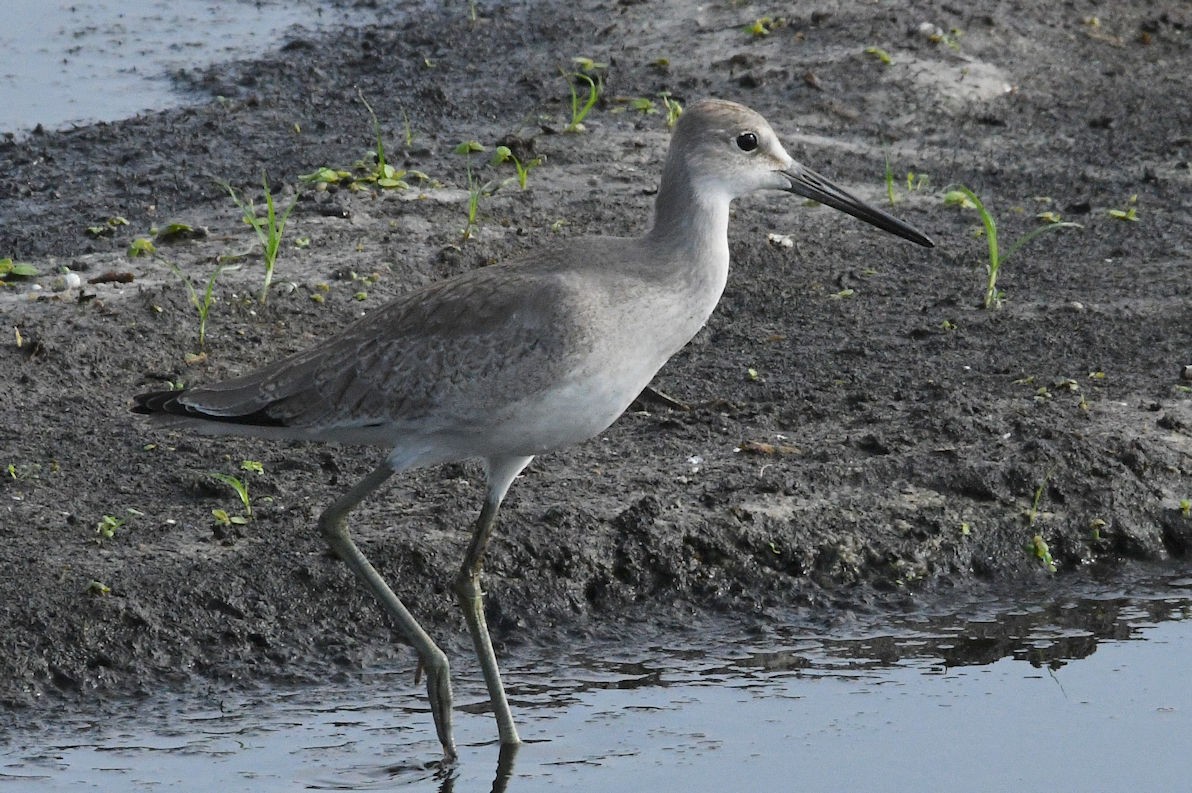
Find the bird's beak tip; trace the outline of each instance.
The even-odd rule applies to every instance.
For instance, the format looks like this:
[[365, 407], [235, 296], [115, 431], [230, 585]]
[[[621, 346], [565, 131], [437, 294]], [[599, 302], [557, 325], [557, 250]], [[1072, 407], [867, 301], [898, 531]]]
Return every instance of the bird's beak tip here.
[[790, 182], [784, 191], [811, 199], [849, 214], [886, 231], [925, 247], [934, 247], [934, 241], [910, 225], [876, 208], [866, 204], [832, 182], [799, 163], [795, 163], [781, 172]]

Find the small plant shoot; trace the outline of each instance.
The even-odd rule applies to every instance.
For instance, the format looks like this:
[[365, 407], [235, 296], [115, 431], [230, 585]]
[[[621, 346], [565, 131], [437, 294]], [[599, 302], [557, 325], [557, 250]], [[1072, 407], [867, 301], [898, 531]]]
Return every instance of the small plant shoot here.
[[524, 163], [515, 156], [508, 146], [497, 146], [492, 159], [492, 165], [499, 165], [505, 163], [511, 163], [515, 169], [517, 182], [521, 190], [526, 190], [528, 175], [531, 170], [541, 164], [543, 158], [537, 157]]
[[785, 20], [781, 18], [774, 18], [768, 16], [755, 19], [746, 28], [746, 32], [751, 36], [755, 38], [763, 38], [768, 36], [780, 27], [786, 24]]
[[895, 207], [897, 199], [894, 186], [895, 184], [893, 169], [887, 152], [884, 159], [885, 165], [885, 169], [884, 176], [888, 200], [891, 207]]
[[191, 362], [198, 362], [205, 359], [206, 328], [211, 307], [215, 301], [214, 291], [216, 282], [223, 271], [231, 269], [238, 269], [238, 265], [218, 264], [208, 279], [201, 299], [192, 279], [187, 275], [173, 262], [157, 255], [158, 260], [165, 264], [183, 284], [187, 290], [189, 301], [196, 310], [199, 322], [198, 329], [198, 354], [190, 358]]
[[[1034, 533], [1027, 545], [1027, 551], [1036, 557], [1050, 573], [1056, 573], [1057, 565], [1051, 553], [1048, 545], [1040, 533]], [[1025, 514], [1026, 521], [1029, 528], [1034, 528], [1040, 514], [1040, 507], [1049, 481], [1053, 472], [1049, 470], [1035, 490], [1031, 505]]]
[[884, 65], [889, 66], [893, 64], [893, 59], [887, 51], [881, 48], [874, 46], [870, 46], [865, 49], [865, 53], [878, 61]]
[[460, 142], [454, 149], [454, 153], [462, 155], [466, 158], [466, 174], [468, 193], [467, 216], [465, 226], [461, 233], [463, 242], [474, 237], [474, 231], [478, 223], [480, 202], [483, 197], [494, 195], [508, 180], [496, 180], [482, 181], [477, 178], [472, 167], [472, 154], [486, 151], [486, 147], [474, 140]]
[[125, 525], [128, 519], [105, 514], [97, 524], [96, 533], [103, 539], [112, 539], [118, 529]]
[[571, 117], [563, 132], [570, 133], [581, 133], [585, 131], [583, 122], [600, 98], [603, 88], [600, 71], [607, 68], [607, 64], [597, 62], [585, 57], [576, 57], [571, 60], [578, 70], [569, 73], [564, 70], [563, 75], [569, 85]]
[[210, 473], [211, 478], [229, 486], [235, 491], [241, 502], [244, 509], [244, 516], [231, 516], [225, 510], [217, 509], [211, 511], [217, 522], [224, 525], [235, 524], [242, 525], [253, 519], [253, 512], [247, 482], [237, 477], [217, 472]]
[[1136, 205], [1138, 198], [1137, 194], [1133, 194], [1130, 198], [1125, 209], [1108, 209], [1108, 215], [1113, 218], [1122, 221], [1133, 222], [1138, 222], [1137, 209]]
[[1069, 222], [1061, 222], [1042, 225], [1021, 236], [1004, 253], [999, 247], [996, 220], [976, 194], [965, 185], [959, 185], [945, 194], [945, 203], [963, 207], [976, 209], [982, 222], [988, 246], [988, 259], [986, 263], [987, 277], [983, 305], [986, 310], [1000, 307], [1004, 297], [1003, 293], [997, 289], [997, 281], [1001, 266], [1017, 251], [1043, 233], [1063, 228], [1083, 228], [1080, 224]]
[[[584, 120], [599, 99], [600, 91], [598, 81], [584, 73], [573, 73], [567, 77], [570, 91], [571, 107], [571, 118], [564, 131], [570, 133], [580, 133], [585, 131]], [[577, 85], [581, 81], [587, 84], [587, 97], [581, 100]]]
[[673, 129], [683, 111], [682, 104], [672, 98], [666, 91], [659, 94], [664, 107], [666, 111], [666, 121], [668, 129]]
[[257, 215], [257, 211], [251, 200], [242, 199], [227, 182], [218, 182], [228, 193], [241, 212], [244, 223], [252, 227], [261, 246], [265, 265], [265, 273], [263, 285], [258, 298], [258, 303], [265, 304], [273, 276], [274, 270], [286, 223], [297, 202], [297, 196], [284, 211], [279, 214], [270, 189], [266, 174], [262, 173], [263, 192], [266, 205], [264, 218]]
[[6, 282], [11, 277], [16, 277], [21, 278], [38, 276], [38, 270], [33, 265], [25, 263], [17, 262], [10, 258], [0, 258], [0, 283]]

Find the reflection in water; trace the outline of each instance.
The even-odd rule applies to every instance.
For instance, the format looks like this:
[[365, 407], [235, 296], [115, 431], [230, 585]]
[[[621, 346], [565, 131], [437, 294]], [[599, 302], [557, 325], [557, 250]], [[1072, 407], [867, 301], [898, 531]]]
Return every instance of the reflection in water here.
[[[967, 787], [979, 789], [1114, 789], [1120, 783], [1138, 789], [1175, 789], [1192, 774], [1192, 757], [1179, 742], [1191, 729], [1192, 693], [1185, 684], [1192, 635], [1192, 578], [1170, 575], [1156, 580], [1099, 586], [1087, 583], [1065, 593], [1019, 592], [1011, 599], [959, 604], [950, 612], [851, 617], [847, 626], [700, 624], [681, 634], [594, 644], [560, 658], [522, 656], [507, 663], [507, 685], [527, 741], [518, 753], [497, 749], [479, 675], [458, 679], [460, 764], [442, 768], [431, 721], [406, 669], [323, 687], [244, 692], [167, 692], [150, 702], [65, 714], [48, 725], [10, 724], [8, 745], [0, 749], [0, 781], [15, 781], [22, 792], [86, 785], [103, 789], [252, 787], [256, 791], [295, 789], [409, 789], [419, 791], [534, 791], [561, 786], [579, 789], [749, 789], [894, 790]], [[1031, 762], [1062, 774], [1062, 786], [1049, 776]]]

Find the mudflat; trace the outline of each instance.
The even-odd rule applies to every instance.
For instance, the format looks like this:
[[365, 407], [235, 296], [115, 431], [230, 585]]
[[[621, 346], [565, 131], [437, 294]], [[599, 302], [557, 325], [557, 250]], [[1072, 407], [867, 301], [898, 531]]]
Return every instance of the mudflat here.
[[[410, 660], [370, 598], [316, 534], [314, 516], [382, 458], [383, 451], [195, 436], [148, 427], [128, 411], [135, 392], [229, 377], [321, 340], [398, 293], [575, 236], [645, 231], [668, 137], [666, 104], [716, 95], [764, 113], [795, 158], [933, 235], [938, 247], [927, 252], [837, 213], [775, 192], [738, 201], [729, 233], [734, 267], [722, 302], [704, 331], [663, 370], [653, 386], [674, 401], [643, 401], [598, 439], [536, 460], [513, 487], [485, 565], [490, 625], [502, 654], [588, 632], [655, 631], [713, 613], [753, 620], [833, 620], [859, 609], [911, 609], [959, 590], [1041, 584], [1087, 571], [1184, 558], [1192, 541], [1192, 137], [1190, 12], [1181, 2], [1075, 6], [1029, 1], [972, 13], [944, 3], [819, 3], [770, 20], [758, 4], [587, 1], [487, 3], [395, 13], [392, 23], [315, 37], [298, 33], [264, 58], [176, 74], [194, 105], [111, 123], [0, 140], [0, 254], [40, 270], [0, 290], [0, 534], [0, 701], [18, 706], [149, 690], [166, 682], [296, 680]], [[482, 497], [482, 476], [466, 464], [401, 475], [353, 515], [354, 536], [414, 612], [451, 652], [467, 645], [449, 587]], [[1055, 217], [1081, 225], [1043, 233], [1004, 261], [1000, 308], [983, 308], [988, 248], [976, 211], [944, 201], [953, 184], [970, 186], [997, 218], [1001, 250]], [[259, 243], [220, 181], [263, 208], [262, 172], [288, 218], [266, 303]], [[581, 132], [571, 132], [571, 86], [586, 97], [585, 70], [602, 88]], [[200, 351], [198, 314], [182, 279], [193, 282], [199, 304], [219, 265]], [[376, 174], [374, 125], [361, 97], [374, 109], [391, 173]], [[490, 161], [499, 144], [531, 168], [522, 190], [512, 164]], [[252, 520], [235, 492], [211, 473], [247, 482]], [[465, 239], [470, 190], [480, 190], [476, 223]], [[139, 238], [154, 239], [157, 255], [129, 256]], [[462, 141], [479, 141], [486, 152], [455, 153]]]

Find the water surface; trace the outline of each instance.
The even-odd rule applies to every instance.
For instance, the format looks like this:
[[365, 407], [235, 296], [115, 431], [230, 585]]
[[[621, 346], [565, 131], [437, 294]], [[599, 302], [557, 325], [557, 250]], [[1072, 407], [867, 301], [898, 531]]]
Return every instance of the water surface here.
[[[1192, 578], [1176, 574], [1123, 585], [1084, 585], [1041, 601], [1038, 596], [963, 604], [951, 613], [872, 616], [832, 628], [708, 624], [649, 640], [554, 648], [539, 658], [515, 658], [506, 664], [508, 687], [525, 744], [504, 784], [509, 791], [579, 790], [810, 791], [1009, 790], [1183, 790], [1192, 776], [1192, 688], [1187, 685], [1192, 638]], [[437, 768], [438, 747], [420, 689], [413, 686], [410, 669], [376, 671], [363, 681], [236, 694], [174, 692], [104, 715], [71, 712], [46, 729], [14, 734], [0, 753], [0, 786], [15, 790], [192, 790], [399, 789], [415, 791], [491, 790], [498, 775], [494, 724], [484, 711], [483, 685], [469, 663], [458, 661], [456, 727], [462, 762], [447, 775]]]
[[[350, 14], [319, 0], [4, 0], [0, 5], [0, 51], [6, 55], [0, 65], [0, 132], [20, 132], [40, 124], [51, 130], [75, 124], [117, 120], [141, 112], [179, 106], [187, 97], [176, 90], [169, 77], [171, 70], [266, 54], [277, 47], [286, 31], [298, 25], [313, 31], [347, 23]], [[352, 18], [373, 19], [368, 9], [352, 9]]]

